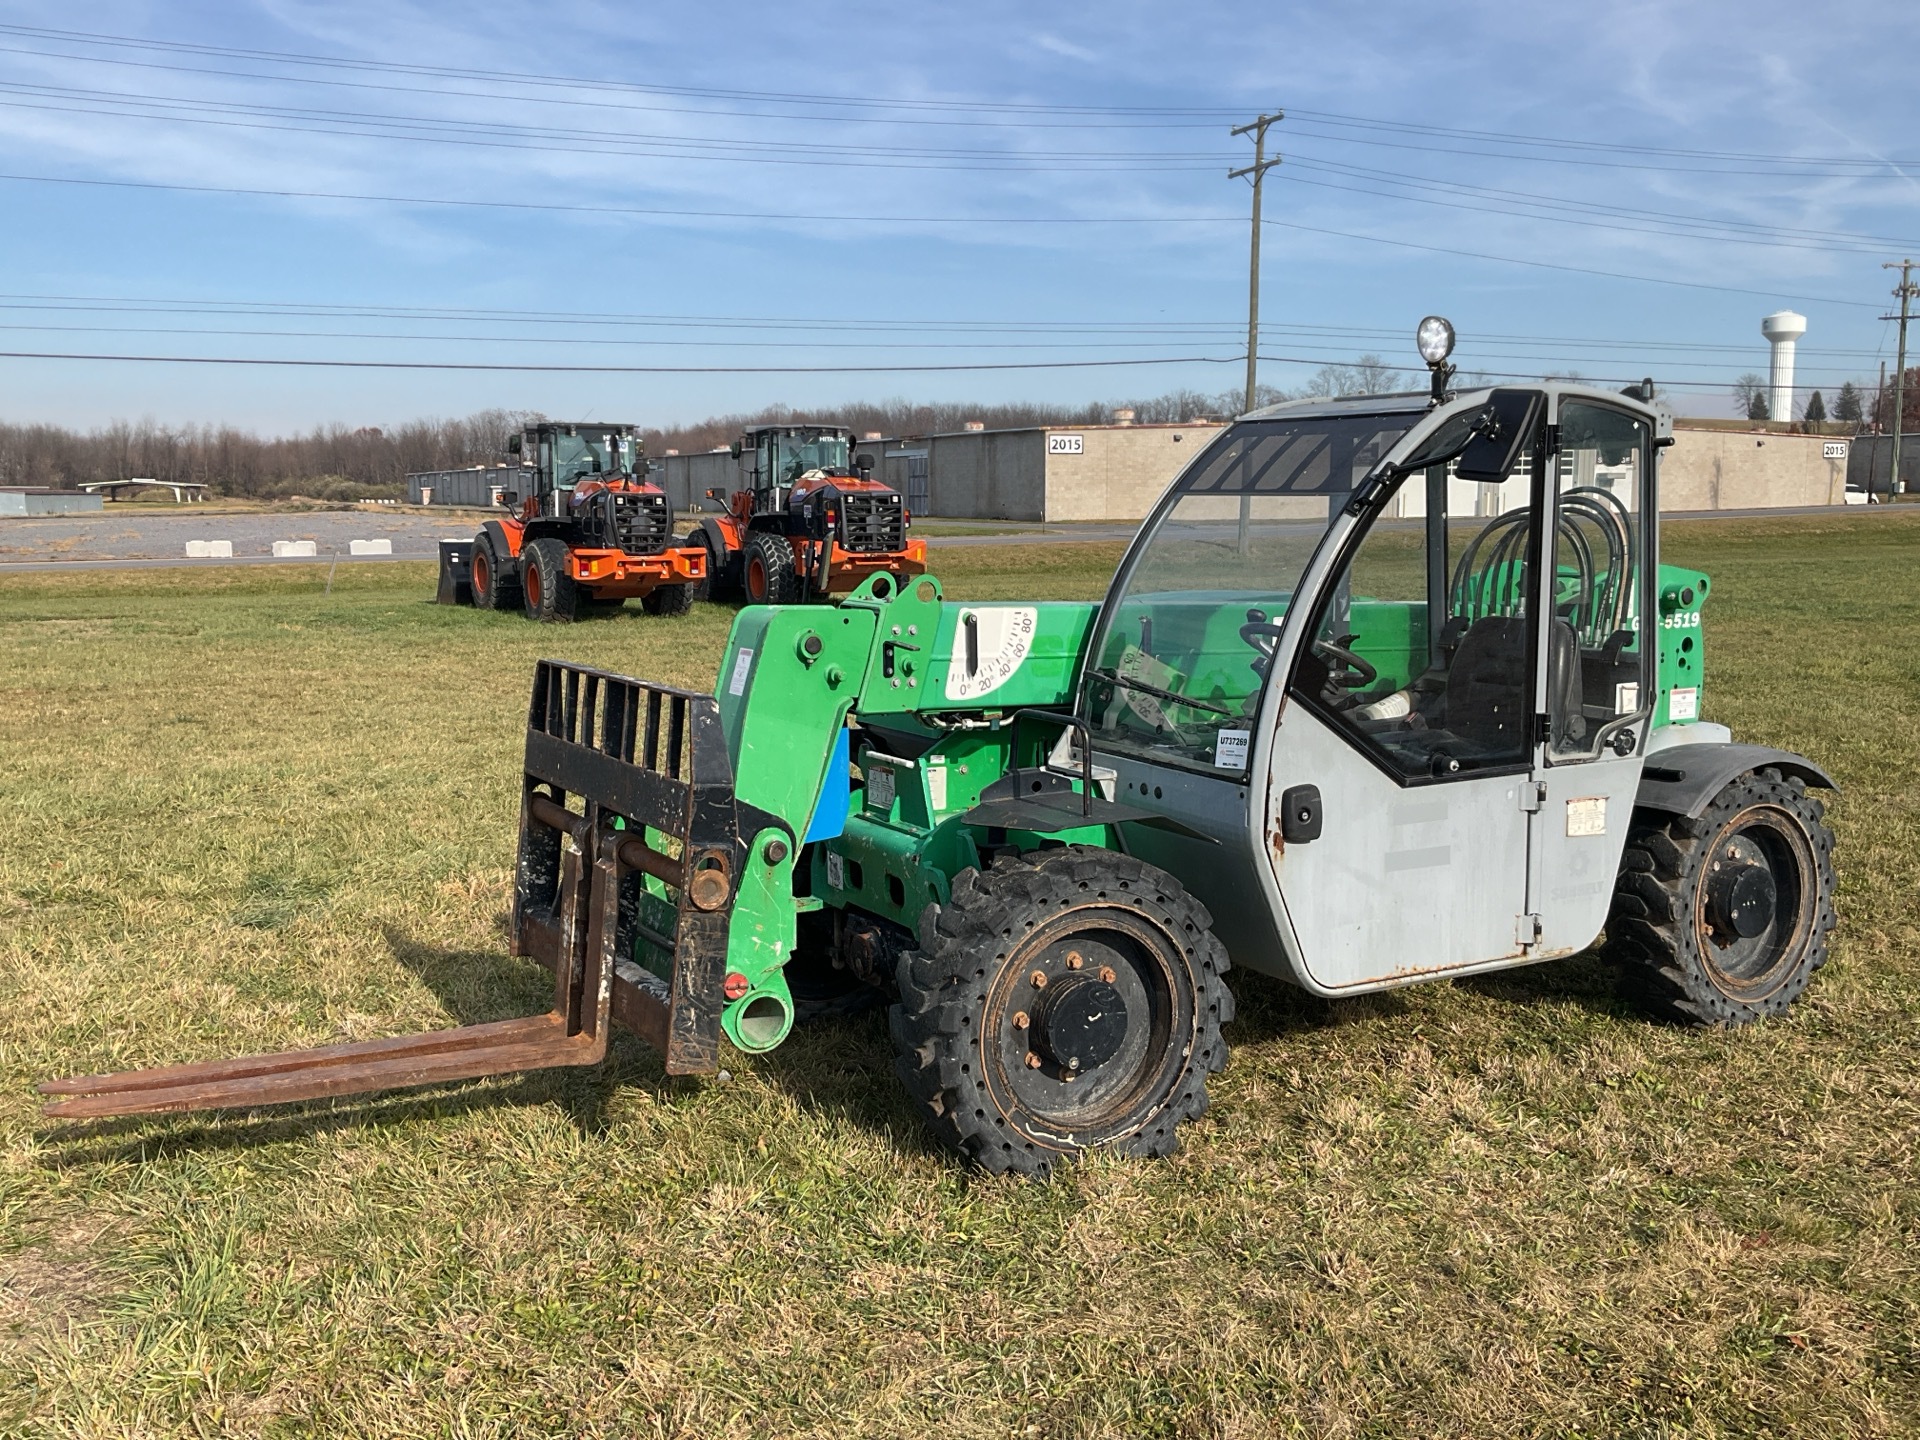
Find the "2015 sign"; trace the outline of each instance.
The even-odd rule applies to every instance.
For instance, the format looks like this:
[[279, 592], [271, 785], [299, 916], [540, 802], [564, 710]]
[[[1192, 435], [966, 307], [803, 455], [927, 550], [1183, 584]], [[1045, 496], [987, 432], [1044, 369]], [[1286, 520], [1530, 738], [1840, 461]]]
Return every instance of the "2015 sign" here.
[[1848, 446], [1846, 442], [1834, 442], [1830, 441], [1823, 444], [1823, 458], [1829, 460], [1844, 460], [1848, 458]]
[[1083, 453], [1083, 436], [1078, 434], [1048, 434], [1047, 439], [1047, 453], [1051, 455], [1078, 455]]

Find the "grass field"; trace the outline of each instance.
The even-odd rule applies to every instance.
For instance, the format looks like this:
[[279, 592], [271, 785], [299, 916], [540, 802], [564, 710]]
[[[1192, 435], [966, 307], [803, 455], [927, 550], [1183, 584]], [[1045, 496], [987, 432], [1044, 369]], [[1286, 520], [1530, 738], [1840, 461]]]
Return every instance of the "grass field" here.
[[[0, 696], [7, 723], [0, 798], [0, 1433], [42, 1435], [1567, 1436], [1891, 1435], [1920, 1433], [1920, 1073], [1914, 1043], [1920, 972], [1920, 516], [1671, 526], [1668, 557], [1709, 570], [1707, 717], [1818, 758], [1836, 771], [1842, 923], [1831, 964], [1788, 1020], [1734, 1036], [1654, 1027], [1624, 1007], [1596, 959], [1329, 1005], [1236, 971], [1235, 1056], [1181, 1154], [1167, 1163], [1089, 1162], [1044, 1188], [980, 1177], [930, 1148], [893, 1080], [882, 1017], [821, 1023], [762, 1058], [733, 1057], [730, 1083], [667, 1082], [644, 1049], [622, 1039], [605, 1068], [256, 1115], [55, 1128], [39, 1121], [32, 1084], [53, 1075], [391, 1033], [543, 1009], [546, 974], [504, 953], [522, 721], [532, 660], [549, 653], [708, 688], [728, 617], [711, 609], [672, 624], [631, 616], [560, 630], [431, 605], [428, 567], [343, 567], [325, 596], [319, 567], [0, 578]], [[1119, 546], [959, 549], [938, 566], [958, 596], [1098, 596]]]

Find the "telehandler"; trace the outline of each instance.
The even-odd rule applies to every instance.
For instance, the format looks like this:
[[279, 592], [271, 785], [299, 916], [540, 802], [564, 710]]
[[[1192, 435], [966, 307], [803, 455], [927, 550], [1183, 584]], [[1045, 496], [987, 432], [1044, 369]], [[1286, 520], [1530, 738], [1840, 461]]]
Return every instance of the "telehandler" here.
[[710, 489], [705, 497], [724, 506], [720, 514], [703, 518], [685, 542], [706, 549], [708, 580], [693, 590], [696, 598], [726, 599], [739, 596], [756, 605], [825, 600], [851, 592], [870, 576], [883, 573], [898, 579], [926, 572], [926, 541], [907, 537], [910, 519], [899, 491], [872, 478], [869, 462], [850, 460], [851, 431], [842, 426], [786, 423], [751, 426], [730, 448], [745, 484], [736, 490]]
[[1086, 1150], [1166, 1155], [1227, 1058], [1229, 962], [1334, 998], [1574, 956], [1601, 937], [1632, 989], [1657, 1015], [1693, 1025], [1742, 1026], [1783, 1012], [1825, 961], [1834, 924], [1832, 838], [1813, 790], [1832, 783], [1811, 760], [1734, 738], [1702, 717], [1705, 574], [1660, 562], [1656, 463], [1672, 429], [1648, 382], [1622, 393], [1557, 383], [1452, 392], [1451, 326], [1431, 318], [1419, 330], [1431, 391], [1285, 403], [1245, 415], [1193, 459], [1158, 503], [1122, 560], [1104, 604], [947, 601], [936, 578], [873, 574], [837, 606], [752, 606], [737, 615], [712, 696], [548, 660], [536, 672], [527, 734], [511, 946], [556, 974], [551, 1014], [415, 1037], [54, 1083], [49, 1114], [75, 1117], [252, 1105], [597, 1061], [616, 1020], [660, 1051], [668, 1074], [714, 1073], [725, 1041], [748, 1053], [779, 1045], [796, 1016], [788, 963], [830, 960], [848, 979], [887, 992], [898, 1075], [939, 1139], [991, 1171], [1037, 1175]]
[[[634, 425], [542, 421], [509, 438], [508, 451], [523, 457], [531, 491], [501, 497], [509, 515], [484, 522], [467, 555], [472, 603], [483, 610], [522, 607], [530, 619], [569, 623], [583, 610], [620, 608], [628, 598], [639, 598], [648, 614], [679, 615], [690, 609], [694, 587], [706, 581], [706, 553], [697, 546], [677, 548], [673, 541], [674, 515], [664, 490], [650, 482]], [[443, 547], [441, 595], [458, 595], [461, 577], [446, 572], [457, 561], [457, 547]]]

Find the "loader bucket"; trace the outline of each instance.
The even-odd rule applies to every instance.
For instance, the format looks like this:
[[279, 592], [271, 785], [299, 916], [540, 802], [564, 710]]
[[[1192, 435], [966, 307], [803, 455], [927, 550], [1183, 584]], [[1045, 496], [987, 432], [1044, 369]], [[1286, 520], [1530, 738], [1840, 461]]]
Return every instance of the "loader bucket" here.
[[746, 809], [757, 826], [781, 823], [735, 802], [732, 771], [715, 698], [559, 662], [538, 665], [529, 713], [512, 926], [512, 953], [537, 959], [555, 974], [555, 1002], [548, 1014], [401, 1037], [48, 1082], [46, 1115], [67, 1118], [250, 1107], [598, 1062], [605, 1054], [609, 1024], [616, 1020], [661, 1052], [668, 1074], [707, 1073], [717, 1070], [729, 926], [745, 852], [736, 811]]

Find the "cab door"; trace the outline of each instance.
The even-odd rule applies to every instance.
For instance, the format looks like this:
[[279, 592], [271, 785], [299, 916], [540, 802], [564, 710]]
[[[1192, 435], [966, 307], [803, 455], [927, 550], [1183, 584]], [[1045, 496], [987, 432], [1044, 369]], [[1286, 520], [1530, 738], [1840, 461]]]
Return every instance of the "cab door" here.
[[1535, 946], [1528, 899], [1530, 826], [1539, 801], [1535, 774], [1538, 610], [1532, 580], [1540, 571], [1538, 517], [1546, 473], [1536, 436], [1498, 485], [1449, 480], [1444, 467], [1411, 477], [1377, 509], [1307, 613], [1274, 738], [1268, 775], [1265, 855], [1281, 897], [1300, 979], [1324, 993], [1376, 988], [1428, 975], [1525, 961]]
[[1647, 733], [1657, 694], [1653, 667], [1658, 638], [1643, 622], [1654, 610], [1651, 585], [1657, 568], [1657, 506], [1652, 485], [1654, 440], [1645, 417], [1594, 400], [1562, 396], [1555, 414], [1548, 490], [1555, 517], [1541, 647], [1549, 658], [1539, 682], [1545, 738], [1533, 777], [1540, 806], [1531, 853], [1531, 910], [1537, 917], [1540, 957], [1573, 953], [1591, 944], [1605, 923], [1644, 762]]

